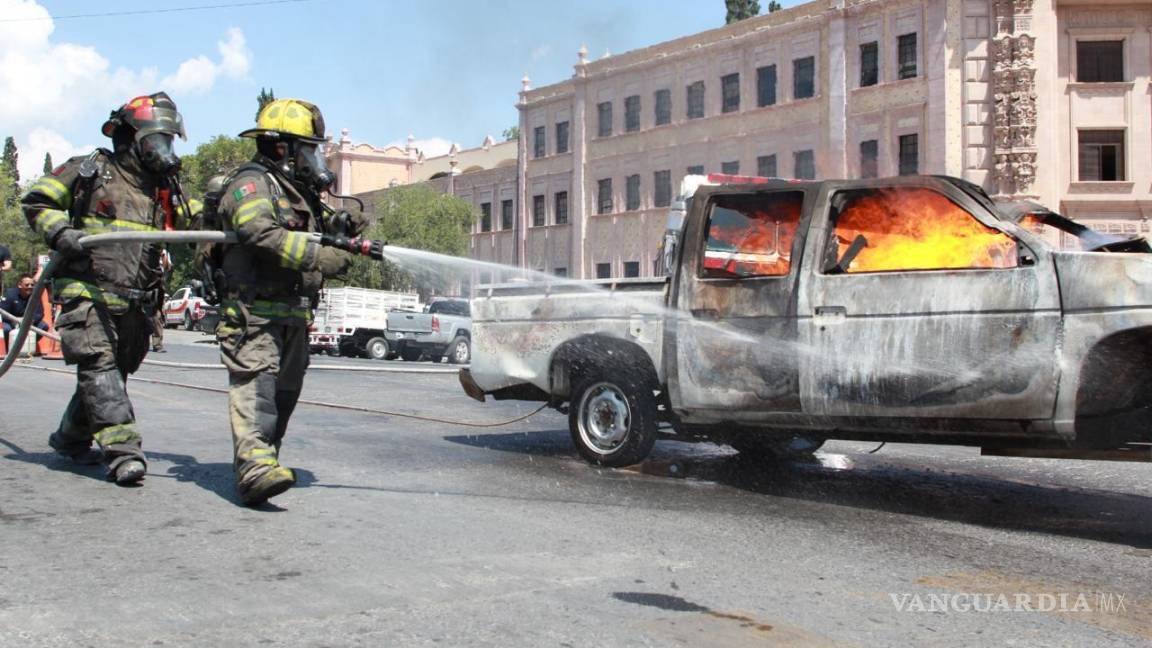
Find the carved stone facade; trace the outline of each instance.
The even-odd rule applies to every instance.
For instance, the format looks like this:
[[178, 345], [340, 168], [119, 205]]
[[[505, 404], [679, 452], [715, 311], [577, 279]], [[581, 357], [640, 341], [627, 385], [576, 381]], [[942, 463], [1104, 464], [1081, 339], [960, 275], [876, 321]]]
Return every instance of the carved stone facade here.
[[995, 162], [994, 171], [998, 198], [1036, 197], [1031, 193], [1036, 175], [1036, 130], [1037, 98], [1035, 84], [1035, 37], [1030, 33], [1031, 23], [1032, 0], [994, 0], [996, 33], [991, 43]]

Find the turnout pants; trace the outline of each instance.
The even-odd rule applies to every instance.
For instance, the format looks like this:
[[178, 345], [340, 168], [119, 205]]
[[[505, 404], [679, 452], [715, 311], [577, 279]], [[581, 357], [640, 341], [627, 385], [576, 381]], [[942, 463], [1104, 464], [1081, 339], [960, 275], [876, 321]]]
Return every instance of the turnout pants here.
[[226, 318], [217, 329], [222, 361], [229, 371], [229, 412], [234, 448], [234, 467], [238, 485], [242, 491], [253, 483], [266, 471], [279, 465], [278, 454], [290, 418], [299, 398], [309, 360], [307, 324], [303, 321], [275, 322], [247, 314], [241, 319]]
[[148, 316], [136, 306], [122, 313], [113, 313], [106, 306], [84, 299], [77, 299], [65, 304], [56, 322], [65, 363], [76, 366], [77, 385], [56, 432], [49, 439], [50, 446], [63, 453], [73, 455], [86, 451], [94, 439], [103, 450], [105, 464], [113, 471], [123, 462], [132, 459], [144, 460], [142, 443], [126, 388], [126, 377], [138, 369], [147, 352], [151, 326]]

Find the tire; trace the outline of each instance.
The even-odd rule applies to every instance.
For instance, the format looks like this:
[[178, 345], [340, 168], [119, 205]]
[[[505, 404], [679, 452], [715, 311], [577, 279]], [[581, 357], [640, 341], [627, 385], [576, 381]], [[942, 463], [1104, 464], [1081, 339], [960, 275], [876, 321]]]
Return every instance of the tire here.
[[450, 342], [445, 351], [450, 363], [455, 364], [469, 364], [471, 360], [470, 341], [467, 337], [462, 336], [458, 336]]
[[402, 360], [410, 362], [418, 361], [423, 354], [422, 348], [405, 346], [401, 348], [399, 353]]
[[194, 322], [189, 311], [185, 311], [183, 317], [183, 330], [188, 331], [193, 331], [195, 326]]
[[382, 337], [375, 337], [368, 339], [364, 346], [364, 350], [366, 357], [376, 360], [385, 360], [389, 353], [389, 346], [387, 341]]
[[587, 372], [576, 384], [569, 410], [569, 429], [572, 440], [582, 458], [592, 464], [613, 467], [625, 466], [637, 463], [646, 458], [654, 446], [657, 432], [657, 401], [652, 383], [647, 377], [636, 378], [632, 370], [613, 372], [599, 369]]
[[774, 460], [783, 460], [809, 457], [824, 444], [825, 440], [820, 438], [803, 435], [795, 435], [788, 437], [780, 437], [765, 433], [749, 432], [738, 435], [728, 441], [729, 445], [735, 449], [744, 457], [753, 459]]

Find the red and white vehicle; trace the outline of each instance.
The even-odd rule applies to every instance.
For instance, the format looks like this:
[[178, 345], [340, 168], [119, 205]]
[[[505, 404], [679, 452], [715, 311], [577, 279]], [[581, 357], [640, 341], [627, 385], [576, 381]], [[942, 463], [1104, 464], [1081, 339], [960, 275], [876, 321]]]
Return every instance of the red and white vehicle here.
[[206, 303], [202, 297], [198, 296], [192, 287], [186, 286], [178, 290], [164, 302], [163, 309], [165, 326], [180, 326], [185, 330], [194, 330], [196, 322], [204, 316]]

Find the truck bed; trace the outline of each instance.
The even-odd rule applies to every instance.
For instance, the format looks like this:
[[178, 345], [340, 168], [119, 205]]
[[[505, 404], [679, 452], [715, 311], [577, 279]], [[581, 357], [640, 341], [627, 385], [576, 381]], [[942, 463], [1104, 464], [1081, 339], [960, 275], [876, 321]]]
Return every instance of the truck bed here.
[[553, 352], [567, 341], [591, 334], [602, 334], [636, 342], [649, 353], [659, 376], [663, 378], [661, 351], [662, 347], [665, 279], [617, 279], [609, 280], [500, 284], [479, 286], [472, 301], [473, 327], [473, 355], [471, 374], [477, 385], [486, 392], [523, 384], [530, 384], [549, 392], [549, 367]]

